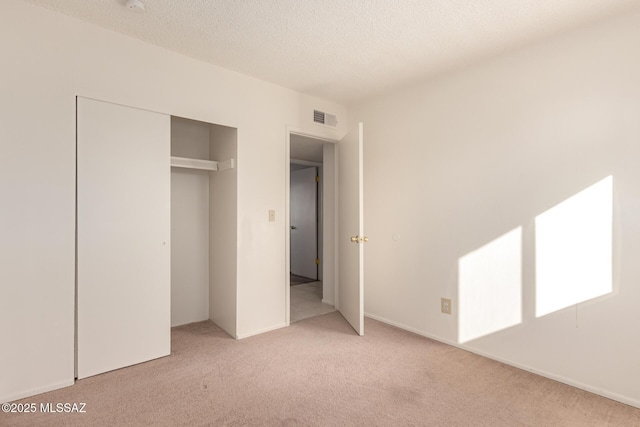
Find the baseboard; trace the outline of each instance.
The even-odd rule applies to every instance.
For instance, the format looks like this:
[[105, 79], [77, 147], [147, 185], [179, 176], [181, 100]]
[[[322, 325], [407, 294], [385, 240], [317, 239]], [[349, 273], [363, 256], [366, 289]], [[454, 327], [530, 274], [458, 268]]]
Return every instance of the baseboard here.
[[467, 346], [461, 345], [455, 342], [436, 335], [426, 333], [415, 328], [375, 315], [366, 312], [364, 316], [416, 334], [458, 348], [501, 363], [539, 375], [546, 378], [610, 399], [633, 407], [640, 408], [640, 400], [632, 398], [586, 384], [558, 375], [505, 359], [490, 353], [483, 352]]
[[330, 306], [335, 306], [334, 301], [332, 300], [321, 299], [323, 300], [321, 302], [325, 304], [332, 305]]
[[640, 409], [640, 400], [635, 399], [593, 386], [565, 377], [542, 370], [501, 358], [492, 354], [483, 352], [466, 346], [455, 346], [473, 353], [505, 364], [517, 368], [527, 371], [532, 373], [582, 390], [631, 406], [635, 407]]
[[280, 329], [287, 326], [286, 323], [282, 323], [274, 326], [254, 331], [251, 332], [246, 334], [238, 334], [236, 337], [238, 340], [247, 338], [253, 336], [268, 332], [275, 330]]
[[40, 387], [33, 388], [28, 390], [0, 397], [0, 402], [6, 403], [25, 398], [35, 396], [40, 394], [74, 385], [75, 381], [72, 379], [55, 383]]

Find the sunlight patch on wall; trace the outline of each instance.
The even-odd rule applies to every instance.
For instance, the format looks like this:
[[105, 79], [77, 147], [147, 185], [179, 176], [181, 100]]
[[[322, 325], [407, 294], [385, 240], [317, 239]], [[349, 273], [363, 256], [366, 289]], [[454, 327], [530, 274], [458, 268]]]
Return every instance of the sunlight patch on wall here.
[[522, 227], [518, 227], [476, 250], [459, 259], [459, 290], [458, 294], [459, 302], [459, 329], [458, 342], [463, 343], [521, 323], [522, 315]]
[[609, 176], [538, 216], [535, 221], [536, 249], [536, 316], [539, 317], [608, 293], [612, 292], [612, 196], [613, 178]]

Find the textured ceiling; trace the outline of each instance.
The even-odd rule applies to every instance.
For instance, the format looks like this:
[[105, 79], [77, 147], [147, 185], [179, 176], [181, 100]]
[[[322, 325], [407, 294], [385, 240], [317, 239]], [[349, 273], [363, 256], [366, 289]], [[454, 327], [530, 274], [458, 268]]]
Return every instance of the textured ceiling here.
[[146, 13], [135, 13], [125, 7], [126, 0], [23, 0], [30, 3], [49, 8], [199, 59], [299, 91], [346, 104], [477, 61], [558, 33], [638, 7], [638, 0], [244, 0], [144, 0]]

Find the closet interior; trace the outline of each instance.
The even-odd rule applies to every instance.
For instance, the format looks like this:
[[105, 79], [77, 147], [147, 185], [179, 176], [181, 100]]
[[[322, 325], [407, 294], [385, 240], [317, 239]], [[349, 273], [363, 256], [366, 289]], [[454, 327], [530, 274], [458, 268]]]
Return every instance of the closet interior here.
[[237, 156], [237, 129], [230, 127], [171, 116], [171, 327], [210, 319], [232, 336], [236, 337], [237, 219], [237, 176], [235, 163]]

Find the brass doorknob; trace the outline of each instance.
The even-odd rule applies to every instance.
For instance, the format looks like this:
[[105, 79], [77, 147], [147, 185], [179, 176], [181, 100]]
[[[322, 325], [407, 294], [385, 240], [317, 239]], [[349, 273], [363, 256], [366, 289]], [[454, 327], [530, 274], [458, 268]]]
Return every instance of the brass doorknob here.
[[360, 242], [359, 241], [359, 236], [355, 235], [357, 236], [353, 236], [350, 238], [351, 242], [356, 243]]

